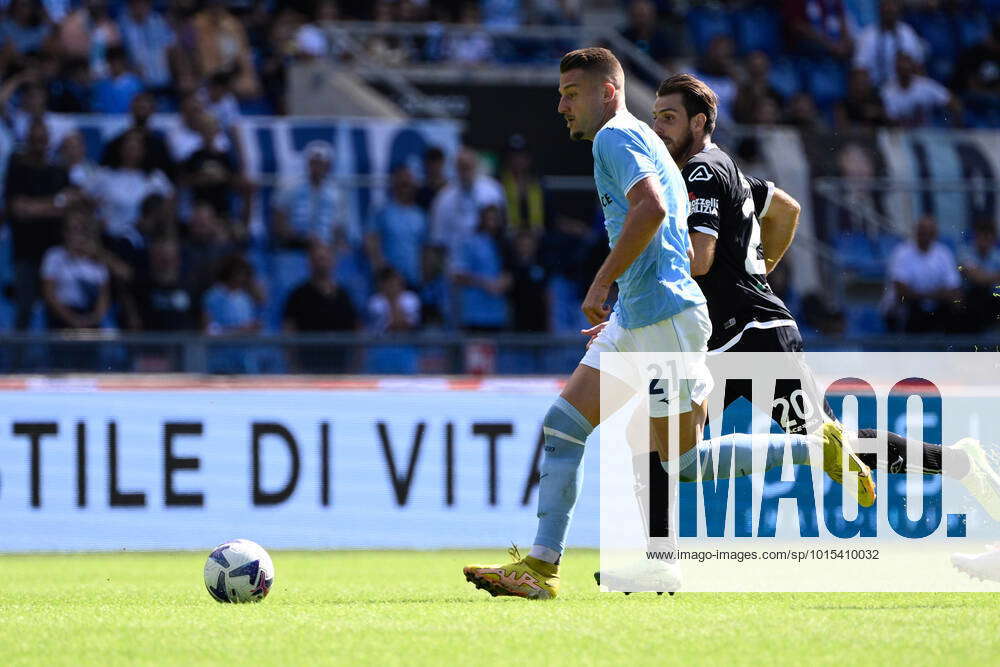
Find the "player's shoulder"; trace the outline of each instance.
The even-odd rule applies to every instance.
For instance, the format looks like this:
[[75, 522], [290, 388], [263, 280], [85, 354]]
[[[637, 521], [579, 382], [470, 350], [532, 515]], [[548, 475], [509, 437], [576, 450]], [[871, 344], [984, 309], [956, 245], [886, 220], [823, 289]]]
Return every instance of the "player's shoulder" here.
[[595, 150], [602, 150], [609, 147], [616, 147], [626, 144], [637, 144], [648, 149], [653, 147], [649, 135], [652, 131], [647, 125], [627, 112], [620, 112], [611, 118], [596, 134], [594, 140]]
[[731, 182], [735, 177], [738, 170], [732, 158], [723, 150], [714, 144], [709, 144], [701, 151], [689, 159], [681, 171], [686, 181], [690, 183], [717, 180], [721, 182]]

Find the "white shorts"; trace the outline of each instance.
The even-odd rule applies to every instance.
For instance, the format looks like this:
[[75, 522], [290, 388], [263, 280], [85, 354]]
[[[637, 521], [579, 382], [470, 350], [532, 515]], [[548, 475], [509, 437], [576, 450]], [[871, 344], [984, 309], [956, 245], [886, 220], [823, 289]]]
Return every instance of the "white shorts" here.
[[[581, 364], [600, 370], [600, 356], [602, 352], [648, 353], [681, 353], [686, 377], [679, 382], [652, 383], [650, 387], [650, 417], [658, 418], [690, 411], [692, 402], [700, 404], [706, 400], [715, 385], [704, 359], [712, 328], [707, 306], [703, 304], [687, 309], [671, 317], [647, 326], [630, 329], [621, 326], [613, 313], [608, 324], [594, 340], [581, 360]], [[634, 375], [630, 378], [620, 378], [628, 383], [636, 381]]]

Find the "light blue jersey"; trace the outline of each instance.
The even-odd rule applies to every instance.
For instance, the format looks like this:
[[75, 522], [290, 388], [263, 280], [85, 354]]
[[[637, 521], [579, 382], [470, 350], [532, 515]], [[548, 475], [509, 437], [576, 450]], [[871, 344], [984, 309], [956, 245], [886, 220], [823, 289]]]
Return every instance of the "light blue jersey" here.
[[622, 109], [598, 131], [593, 142], [594, 174], [595, 182], [602, 204], [610, 247], [614, 246], [622, 230], [629, 206], [626, 194], [639, 181], [651, 175], [659, 179], [667, 213], [657, 234], [643, 251], [618, 279], [619, 296], [614, 311], [623, 328], [636, 328], [656, 323], [691, 307], [705, 303], [705, 298], [690, 273], [690, 263], [687, 252], [690, 243], [687, 227], [688, 201], [687, 188], [680, 171], [663, 143], [650, 127]]

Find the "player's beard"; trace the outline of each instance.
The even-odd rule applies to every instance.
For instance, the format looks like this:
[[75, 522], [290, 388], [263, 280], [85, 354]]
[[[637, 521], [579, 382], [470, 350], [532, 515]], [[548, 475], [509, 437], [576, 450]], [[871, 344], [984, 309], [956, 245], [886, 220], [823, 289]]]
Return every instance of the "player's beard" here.
[[668, 146], [668, 150], [676, 163], [687, 157], [693, 143], [693, 133], [689, 128], [686, 134], [682, 141], [678, 142], [671, 142]]

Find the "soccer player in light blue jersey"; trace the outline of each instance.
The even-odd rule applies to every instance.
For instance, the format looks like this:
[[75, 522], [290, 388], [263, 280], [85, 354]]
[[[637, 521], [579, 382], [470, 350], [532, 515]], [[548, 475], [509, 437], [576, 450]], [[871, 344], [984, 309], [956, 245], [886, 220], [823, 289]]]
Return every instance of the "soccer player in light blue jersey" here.
[[[511, 564], [464, 567], [466, 579], [493, 594], [545, 599], [556, 597], [559, 586], [558, 567], [576, 500], [582, 483], [582, 464], [585, 442], [600, 420], [600, 352], [658, 352], [705, 353], [712, 328], [704, 296], [690, 273], [690, 244], [687, 228], [687, 187], [669, 152], [650, 127], [626, 111], [623, 69], [614, 55], [604, 48], [587, 48], [567, 53], [561, 61], [558, 111], [566, 120], [572, 140], [593, 141], [595, 183], [603, 208], [611, 249], [584, 298], [582, 309], [594, 329], [593, 342], [543, 421], [545, 443], [540, 472], [538, 509], [539, 527], [530, 554], [522, 559], [513, 548]], [[651, 427], [663, 461], [667, 460], [668, 415], [678, 420], [680, 465], [696, 453], [705, 422], [704, 403], [713, 385], [705, 366], [694, 364], [701, 376], [679, 382], [673, 394], [650, 387]], [[612, 313], [605, 305], [611, 286], [617, 281], [619, 297]]]

